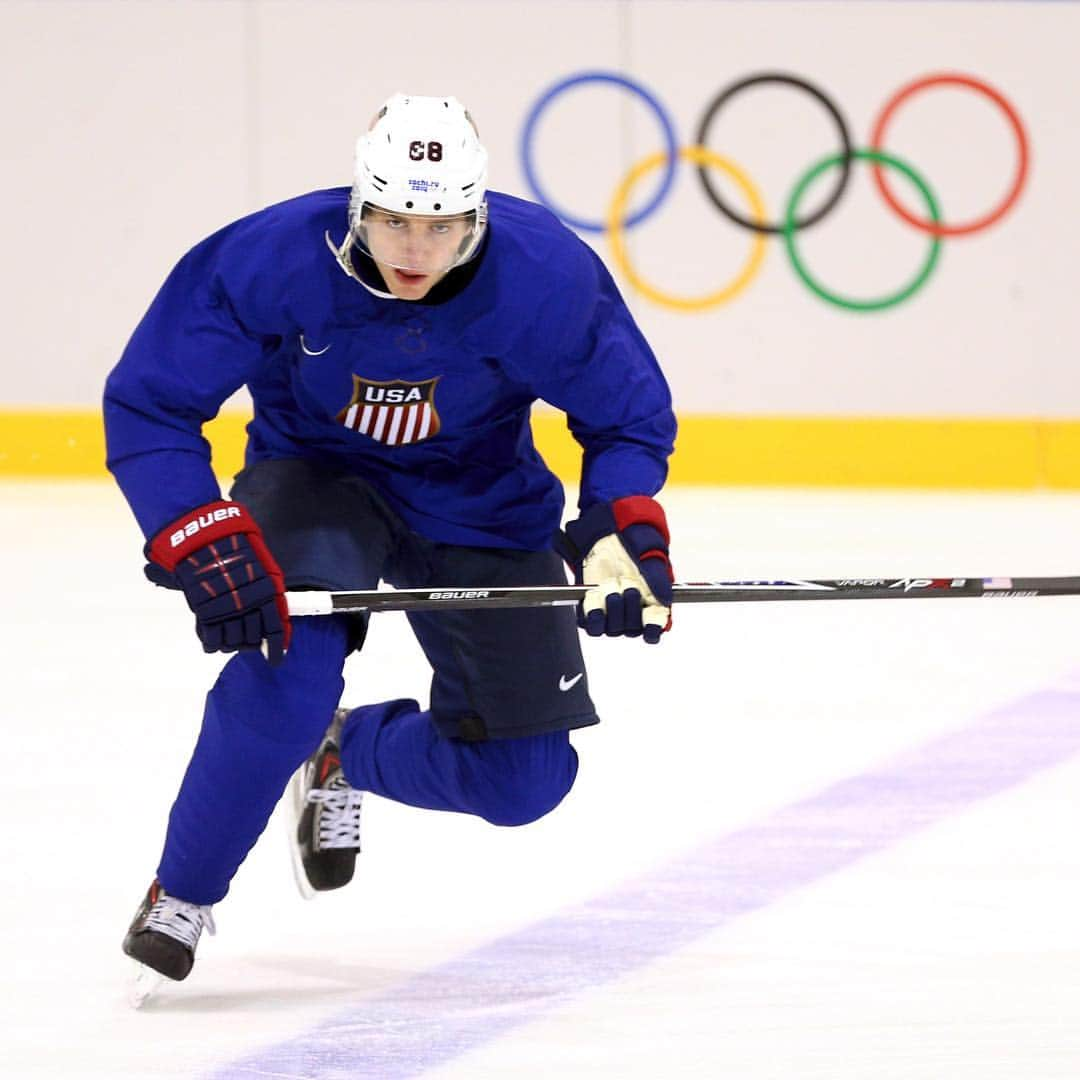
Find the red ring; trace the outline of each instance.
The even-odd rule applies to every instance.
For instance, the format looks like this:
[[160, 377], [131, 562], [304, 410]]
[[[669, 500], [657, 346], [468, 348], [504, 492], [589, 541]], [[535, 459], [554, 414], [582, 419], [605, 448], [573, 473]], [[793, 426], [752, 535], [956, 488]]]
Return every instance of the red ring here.
[[998, 105], [1011, 125], [1018, 144], [1018, 163], [1011, 189], [1001, 203], [984, 216], [963, 224], [932, 223], [907, 211], [890, 191], [880, 162], [874, 162], [872, 169], [874, 180], [881, 194], [892, 209], [908, 223], [925, 232], [938, 237], [968, 235], [989, 227], [1010, 211], [1018, 199], [1026, 181], [1029, 163], [1029, 145], [1027, 135], [1020, 117], [1009, 101], [993, 87], [971, 76], [960, 74], [938, 74], [921, 78], [904, 86], [885, 104], [874, 125], [869, 145], [874, 151], [881, 152], [886, 126], [899, 106], [908, 98], [919, 91], [937, 85], [953, 85], [964, 86], [983, 94]]

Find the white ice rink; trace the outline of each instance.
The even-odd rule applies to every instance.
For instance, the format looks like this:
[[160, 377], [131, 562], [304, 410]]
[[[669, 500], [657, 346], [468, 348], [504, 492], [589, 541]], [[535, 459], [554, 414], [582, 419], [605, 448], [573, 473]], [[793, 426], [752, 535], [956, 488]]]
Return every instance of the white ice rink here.
[[[591, 689], [605, 723], [573, 737], [582, 761], [576, 789], [548, 819], [518, 831], [367, 800], [364, 851], [351, 887], [304, 903], [293, 886], [282, 824], [276, 817], [216, 911], [218, 937], [203, 939], [193, 975], [135, 1013], [123, 1000], [128, 968], [118, 944], [156, 866], [167, 812], [197, 732], [203, 697], [222, 661], [201, 654], [182, 600], [142, 581], [139, 534], [120, 496], [109, 484], [0, 484], [5, 781], [2, 786], [0, 1076], [16, 1078], [376, 1078], [380, 1080], [563, 1080], [576, 1077], [829, 1080], [1073, 1080], [1080, 1075], [1080, 598], [724, 605], [683, 608], [660, 648], [624, 641], [587, 642]], [[1080, 574], [1080, 497], [682, 491], [666, 494], [678, 578]], [[381, 615], [348, 671], [347, 703], [427, 694], [427, 668], [400, 615]]]

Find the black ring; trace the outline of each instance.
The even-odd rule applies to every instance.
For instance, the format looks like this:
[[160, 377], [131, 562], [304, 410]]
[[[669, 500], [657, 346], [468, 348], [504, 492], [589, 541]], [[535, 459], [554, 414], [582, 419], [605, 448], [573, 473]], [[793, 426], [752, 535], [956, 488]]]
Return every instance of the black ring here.
[[[766, 83], [780, 83], [803, 90], [819, 101], [830, 114], [839, 132], [844, 156], [839, 170], [836, 188], [820, 208], [793, 223], [796, 231], [817, 223], [834, 207], [844, 192], [850, 177], [853, 147], [847, 125], [837, 106], [819, 89], [805, 80], [793, 75], [777, 72], [766, 72], [745, 78], [721, 90], [708, 107], [698, 128], [695, 144], [705, 147], [709, 128], [720, 108], [739, 92], [755, 85]], [[776, 235], [785, 232], [784, 224], [758, 223], [741, 215], [727, 206], [713, 186], [706, 166], [698, 165], [697, 171], [707, 196], [717, 209], [734, 223], [759, 233]]]

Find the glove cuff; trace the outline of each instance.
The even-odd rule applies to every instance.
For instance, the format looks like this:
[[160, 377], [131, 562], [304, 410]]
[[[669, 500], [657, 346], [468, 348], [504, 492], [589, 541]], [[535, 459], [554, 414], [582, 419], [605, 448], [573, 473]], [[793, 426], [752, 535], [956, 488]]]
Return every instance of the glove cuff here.
[[663, 539], [665, 547], [670, 544], [670, 536], [664, 511], [660, 504], [648, 496], [636, 495], [626, 497], [613, 501], [610, 505], [617, 529], [621, 533], [634, 525], [647, 525], [657, 530]]
[[[634, 495], [607, 502], [594, 503], [585, 510], [577, 520], [567, 524], [566, 533], [571, 545], [560, 544], [560, 553], [575, 567], [601, 537], [614, 533], [623, 536], [635, 526], [651, 528], [655, 531], [665, 551], [671, 542], [665, 514], [659, 503], [649, 496]], [[649, 546], [657, 546], [654, 539]]]
[[260, 535], [259, 527], [245, 507], [238, 503], [225, 500], [218, 500], [195, 508], [164, 527], [143, 547], [146, 558], [171, 573], [182, 560], [192, 553], [222, 538], [240, 533]]

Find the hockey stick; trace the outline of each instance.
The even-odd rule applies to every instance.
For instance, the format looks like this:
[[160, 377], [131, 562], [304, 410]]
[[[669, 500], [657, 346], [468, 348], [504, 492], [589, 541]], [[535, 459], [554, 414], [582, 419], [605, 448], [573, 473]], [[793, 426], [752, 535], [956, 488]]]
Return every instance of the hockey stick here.
[[[768, 601], [986, 597], [1006, 598], [1080, 595], [1080, 577], [976, 578], [909, 578], [752, 581], [720, 581], [674, 584], [673, 601], [681, 603]], [[286, 593], [289, 613], [295, 616], [384, 611], [415, 611], [562, 606], [578, 603], [588, 590], [585, 586], [552, 586], [495, 588], [455, 588]]]

